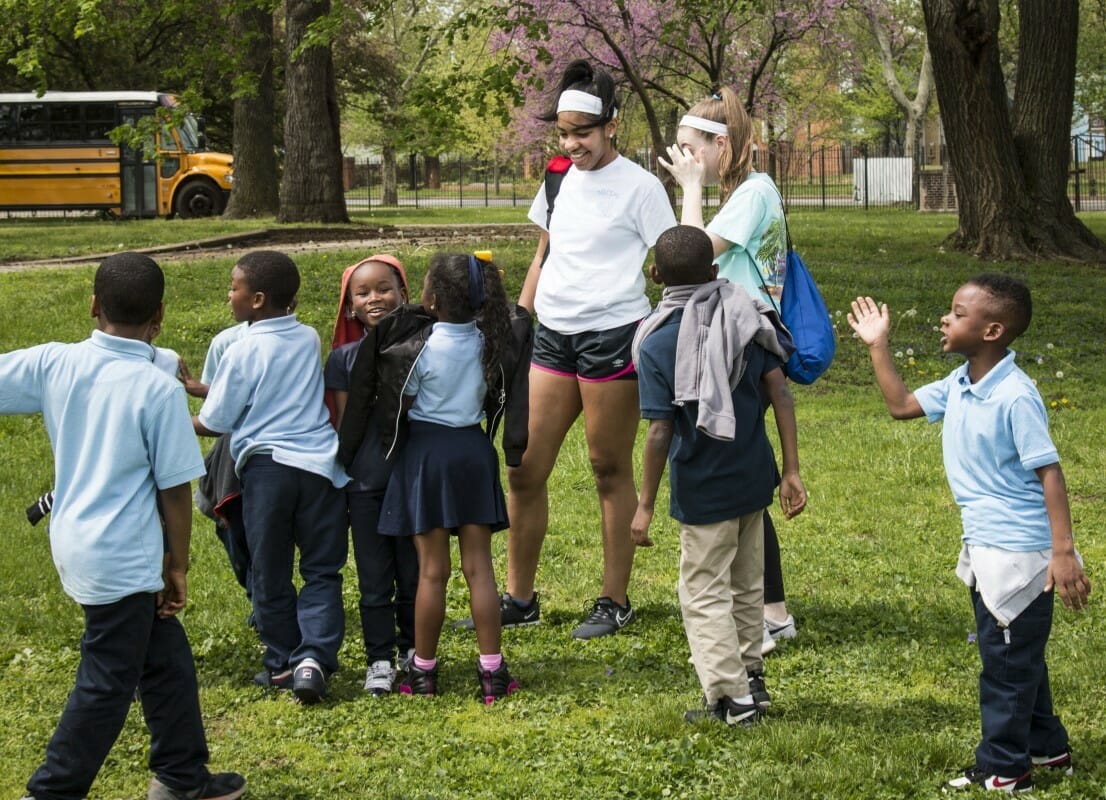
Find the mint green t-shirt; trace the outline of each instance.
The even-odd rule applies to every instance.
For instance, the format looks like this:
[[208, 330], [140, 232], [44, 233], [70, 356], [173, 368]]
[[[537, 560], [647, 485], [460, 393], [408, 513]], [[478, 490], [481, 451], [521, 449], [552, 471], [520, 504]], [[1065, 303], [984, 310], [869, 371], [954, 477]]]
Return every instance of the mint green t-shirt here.
[[779, 311], [779, 298], [782, 288], [787, 252], [785, 220], [781, 197], [770, 177], [762, 173], [752, 172], [735, 190], [711, 222], [706, 226], [706, 230], [731, 243], [731, 247], [715, 258], [719, 268], [719, 276], [744, 287], [751, 296], [773, 304]]

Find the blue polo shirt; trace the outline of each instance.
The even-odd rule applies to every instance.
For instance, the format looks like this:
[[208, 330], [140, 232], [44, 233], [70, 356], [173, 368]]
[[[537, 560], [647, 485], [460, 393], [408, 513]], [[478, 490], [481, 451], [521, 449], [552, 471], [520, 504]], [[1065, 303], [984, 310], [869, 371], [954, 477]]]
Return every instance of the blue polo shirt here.
[[222, 356], [230, 345], [242, 338], [249, 328], [249, 323], [242, 322], [221, 331], [213, 337], [206, 354], [200, 381], [210, 386], [213, 380]]
[[1051, 531], [1041, 484], [1034, 470], [1060, 461], [1049, 434], [1047, 414], [1042, 399], [1029, 377], [1014, 363], [1015, 354], [1012, 350], [975, 385], [970, 380], [966, 363], [945, 378], [913, 391], [929, 422], [944, 420], [942, 439], [944, 465], [953, 496], [961, 511], [964, 543], [982, 545], [1013, 551], [1033, 551], [1051, 548]]
[[55, 454], [55, 499], [49, 529], [53, 557], [65, 592], [83, 605], [105, 605], [137, 593], [162, 590], [164, 539], [156, 505], [156, 491], [187, 483], [205, 473], [202, 458], [190, 421], [186, 398], [181, 383], [154, 365], [155, 349], [146, 343], [93, 331], [90, 339], [74, 344], [53, 343], [0, 355], [0, 413], [41, 413]]
[[767, 508], [772, 502], [777, 481], [775, 457], [764, 427], [764, 413], [759, 388], [762, 377], [771, 370], [782, 367], [781, 362], [758, 344], [750, 344], [745, 350], [746, 370], [732, 393], [736, 427], [734, 441], [724, 441], [712, 438], [697, 429], [698, 403], [674, 406], [676, 347], [683, 310], [678, 310], [659, 328], [647, 336], [641, 344], [637, 366], [640, 408], [643, 419], [673, 420], [673, 438], [669, 449], [670, 515], [678, 521], [690, 525], [717, 523]]
[[475, 322], [463, 323], [435, 322], [426, 343], [420, 352], [403, 392], [416, 397], [407, 416], [412, 421], [425, 421], [453, 427], [465, 427], [478, 424], [485, 418], [483, 407], [487, 388], [483, 373], [483, 338]]
[[323, 379], [319, 338], [314, 329], [298, 322], [293, 314], [252, 323], [242, 337], [225, 349], [198, 417], [205, 428], [218, 433], [231, 432], [230, 450], [239, 476], [248, 458], [255, 454], [268, 454], [278, 463], [326, 477], [338, 488], [350, 481], [336, 460], [338, 439], [323, 401]]

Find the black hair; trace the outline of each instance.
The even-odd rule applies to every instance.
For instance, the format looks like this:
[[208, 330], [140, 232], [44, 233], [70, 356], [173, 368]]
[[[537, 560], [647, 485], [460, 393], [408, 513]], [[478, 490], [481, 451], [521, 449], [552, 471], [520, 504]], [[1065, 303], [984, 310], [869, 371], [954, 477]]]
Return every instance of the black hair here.
[[273, 308], [282, 309], [288, 308], [295, 298], [300, 286], [300, 277], [297, 267], [290, 257], [278, 251], [260, 250], [247, 253], [241, 257], [235, 265], [243, 274], [246, 283], [251, 291], [264, 293], [268, 305]]
[[711, 268], [714, 262], [713, 244], [706, 232], [697, 227], [686, 225], [678, 225], [664, 231], [658, 238], [654, 250], [655, 264], [659, 275], [665, 286], [688, 285], [706, 283], [712, 279]]
[[1015, 339], [1027, 330], [1032, 320], [1032, 302], [1029, 287], [1023, 280], [1010, 275], [999, 273], [983, 273], [971, 279], [968, 283], [980, 287], [990, 295], [992, 310], [1004, 324], [1007, 334], [1006, 344]]
[[100, 265], [95, 274], [93, 291], [99, 303], [100, 309], [106, 320], [116, 324], [139, 325], [150, 321], [159, 309], [164, 297], [164, 274], [156, 262], [148, 256], [133, 252], [125, 252], [108, 256]]
[[427, 287], [446, 316], [461, 323], [475, 319], [484, 338], [483, 367], [485, 380], [489, 387], [495, 385], [500, 365], [510, 346], [511, 339], [510, 308], [498, 269], [491, 261], [475, 260], [483, 275], [485, 300], [480, 309], [473, 309], [470, 297], [470, 255], [457, 253], [437, 253], [431, 258], [427, 273]]
[[585, 59], [578, 59], [571, 62], [564, 71], [550, 110], [539, 117], [543, 122], [557, 122], [557, 106], [561, 93], [570, 89], [581, 91], [599, 98], [602, 104], [600, 114], [595, 117], [595, 125], [603, 125], [615, 118], [618, 106], [614, 79], [608, 71], [601, 67], [594, 67]]

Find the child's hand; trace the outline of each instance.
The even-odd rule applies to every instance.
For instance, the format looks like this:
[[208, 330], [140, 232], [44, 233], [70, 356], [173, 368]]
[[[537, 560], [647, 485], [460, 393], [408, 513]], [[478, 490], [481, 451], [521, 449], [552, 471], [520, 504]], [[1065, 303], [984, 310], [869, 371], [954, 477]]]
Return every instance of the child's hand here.
[[1055, 588], [1065, 606], [1071, 609], [1079, 610], [1087, 606], [1091, 585], [1074, 553], [1058, 554], [1054, 554], [1047, 569], [1045, 591], [1051, 591]]
[[890, 328], [890, 315], [886, 304], [877, 305], [871, 297], [858, 297], [851, 303], [852, 311], [847, 316], [847, 321], [864, 343], [870, 347], [878, 343], [886, 341]]
[[631, 522], [631, 538], [636, 547], [651, 547], [654, 545], [653, 541], [649, 538], [648, 531], [653, 515], [652, 509], [648, 509], [639, 505]]
[[798, 515], [804, 510], [807, 500], [807, 494], [801, 479], [796, 472], [782, 475], [779, 493], [781, 508], [788, 520]]
[[168, 618], [176, 615], [185, 607], [187, 600], [187, 581], [185, 572], [179, 569], [167, 568], [164, 573], [164, 589], [156, 595], [157, 613], [160, 618]]
[[184, 386], [186, 393], [194, 397], [206, 398], [208, 391], [208, 386], [195, 379], [191, 374], [188, 368], [182, 358], [178, 358], [179, 378]]
[[672, 162], [666, 161], [662, 158], [658, 158], [658, 163], [667, 170], [681, 186], [685, 188], [690, 185], [702, 185], [704, 174], [704, 166], [692, 155], [677, 144], [667, 146], [667, 152]]

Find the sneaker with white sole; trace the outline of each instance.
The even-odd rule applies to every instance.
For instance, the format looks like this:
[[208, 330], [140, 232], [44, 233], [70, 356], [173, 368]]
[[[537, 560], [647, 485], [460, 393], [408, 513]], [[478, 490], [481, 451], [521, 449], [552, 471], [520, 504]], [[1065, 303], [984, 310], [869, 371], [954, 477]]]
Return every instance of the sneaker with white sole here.
[[388, 660], [379, 660], [372, 663], [367, 670], [364, 688], [374, 696], [379, 697], [392, 693], [397, 671]]
[[243, 776], [232, 772], [211, 774], [203, 786], [188, 790], [178, 790], [170, 788], [155, 778], [151, 782], [148, 789], [147, 800], [235, 800], [243, 795], [245, 791], [246, 782]]
[[300, 704], [317, 704], [327, 693], [327, 682], [326, 677], [321, 667], [314, 658], [306, 658], [298, 664], [293, 672], [293, 692]]
[[965, 769], [958, 775], [946, 783], [943, 788], [945, 792], [966, 790], [975, 787], [990, 791], [999, 791], [1012, 794], [1032, 792], [1033, 783], [1030, 771], [1016, 777], [1004, 777], [991, 774], [973, 765]]
[[741, 704], [727, 696], [725, 696], [712, 705], [704, 703], [703, 707], [685, 712], [684, 719], [690, 723], [697, 723], [703, 721], [721, 721], [730, 726], [751, 727], [759, 723], [765, 714], [755, 703]]
[[[529, 603], [521, 604], [506, 591], [500, 597], [501, 628], [505, 629], [537, 625], [541, 623], [539, 594], [535, 591]], [[454, 629], [475, 630], [475, 624], [472, 617], [467, 617], [453, 624]]]
[[778, 623], [765, 618], [765, 628], [766, 632], [773, 640], [788, 639], [793, 639], [797, 637], [797, 628], [794, 617], [789, 614], [783, 621]]
[[415, 648], [412, 647], [407, 650], [406, 654], [398, 657], [396, 667], [397, 671], [404, 673], [408, 671], [413, 663], [413, 661], [415, 654]]
[[575, 638], [585, 640], [613, 634], [618, 632], [633, 619], [633, 611], [628, 597], [624, 606], [616, 603], [609, 597], [600, 597], [594, 602], [591, 612], [583, 622], [573, 630], [571, 635]]
[[1058, 771], [1062, 771], [1063, 775], [1071, 777], [1073, 774], [1073, 767], [1070, 749], [1059, 754], [1051, 756], [1032, 756], [1032, 767], [1035, 769], [1045, 769]]
[[771, 635], [767, 621], [765, 621], [763, 627], [763, 634], [761, 655], [765, 656], [772, 652], [777, 647], [776, 640]]

